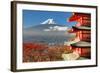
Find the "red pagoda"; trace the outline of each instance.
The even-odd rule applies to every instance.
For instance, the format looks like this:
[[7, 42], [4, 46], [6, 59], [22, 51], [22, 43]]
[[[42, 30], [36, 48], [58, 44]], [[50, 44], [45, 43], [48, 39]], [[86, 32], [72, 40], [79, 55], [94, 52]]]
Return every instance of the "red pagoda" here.
[[74, 52], [75, 51], [79, 53], [81, 57], [90, 58], [91, 58], [91, 42], [90, 44], [91, 40], [91, 15], [87, 13], [73, 13], [73, 15], [67, 20], [70, 22], [76, 21], [78, 23], [76, 25], [72, 27], [72, 29], [68, 32], [72, 33], [76, 33], [76, 37], [71, 41], [74, 41], [78, 39], [78, 41], [73, 43], [70, 43], [70, 50], [71, 48]]

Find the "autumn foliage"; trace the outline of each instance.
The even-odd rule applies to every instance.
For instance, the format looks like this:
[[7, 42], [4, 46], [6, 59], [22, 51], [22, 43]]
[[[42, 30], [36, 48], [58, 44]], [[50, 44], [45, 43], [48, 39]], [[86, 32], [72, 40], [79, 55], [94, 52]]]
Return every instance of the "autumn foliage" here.
[[64, 53], [67, 49], [68, 51], [67, 46], [61, 45], [55, 45], [51, 46], [46, 44], [36, 43], [24, 43], [23, 46], [23, 62], [37, 62], [50, 61], [56, 61], [63, 60], [61, 56], [62, 54], [63, 53]]

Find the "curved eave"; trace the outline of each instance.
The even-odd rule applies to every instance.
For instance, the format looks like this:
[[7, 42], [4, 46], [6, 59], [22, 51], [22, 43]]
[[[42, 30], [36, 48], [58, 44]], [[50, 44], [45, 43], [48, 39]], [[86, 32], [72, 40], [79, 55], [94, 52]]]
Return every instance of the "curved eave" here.
[[72, 27], [74, 31], [77, 30], [82, 30], [91, 31], [91, 27], [79, 26], [81, 27], [74, 26]]
[[91, 43], [82, 41], [77, 42], [70, 45], [73, 47], [82, 48], [91, 48]]

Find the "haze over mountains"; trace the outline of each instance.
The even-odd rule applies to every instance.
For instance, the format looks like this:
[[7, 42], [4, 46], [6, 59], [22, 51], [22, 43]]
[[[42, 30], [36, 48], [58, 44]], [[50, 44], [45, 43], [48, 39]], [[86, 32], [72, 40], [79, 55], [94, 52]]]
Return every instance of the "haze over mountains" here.
[[65, 40], [66, 42], [69, 38], [73, 38], [74, 36], [74, 34], [71, 34], [66, 31], [69, 29], [66, 25], [62, 25], [55, 22], [54, 19], [47, 19], [47, 20], [39, 24], [40, 25], [33, 26], [26, 28], [23, 29], [23, 41], [26, 42], [38, 42], [53, 43], [64, 43]]

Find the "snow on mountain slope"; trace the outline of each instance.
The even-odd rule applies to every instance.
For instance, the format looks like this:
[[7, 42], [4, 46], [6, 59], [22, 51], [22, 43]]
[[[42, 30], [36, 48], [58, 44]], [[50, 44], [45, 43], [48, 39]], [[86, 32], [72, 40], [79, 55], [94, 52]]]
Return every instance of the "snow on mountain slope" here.
[[42, 24], [56, 24], [54, 20], [55, 19], [47, 19], [47, 20], [41, 23]]
[[55, 26], [50, 26], [47, 28], [42, 30], [45, 31], [65, 31], [69, 28], [65, 26], [61, 26], [57, 25], [57, 24], [52, 17], [51, 19], [47, 19], [47, 20], [41, 23], [42, 24], [50, 24]]

